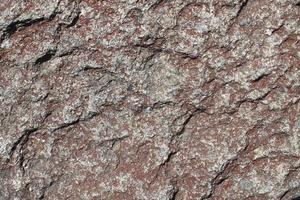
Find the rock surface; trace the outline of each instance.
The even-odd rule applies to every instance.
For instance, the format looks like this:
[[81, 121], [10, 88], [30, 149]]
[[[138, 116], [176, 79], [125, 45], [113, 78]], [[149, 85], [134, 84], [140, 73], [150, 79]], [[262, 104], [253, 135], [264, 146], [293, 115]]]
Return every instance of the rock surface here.
[[278, 199], [287, 200], [300, 198], [300, 0], [295, 0], [0, 0], [0, 200], [64, 199], [143, 200], [169, 200], [240, 199], [257, 200]]

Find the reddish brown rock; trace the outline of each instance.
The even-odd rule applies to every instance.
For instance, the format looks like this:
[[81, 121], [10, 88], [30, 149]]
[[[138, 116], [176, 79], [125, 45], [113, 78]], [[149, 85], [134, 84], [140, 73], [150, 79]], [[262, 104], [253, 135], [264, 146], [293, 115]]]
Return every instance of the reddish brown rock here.
[[287, 200], [300, 199], [300, 8], [298, 0], [139, 0], [67, 0], [35, 1], [3, 0], [0, 6], [0, 200], [59, 199], [127, 199], [168, 200], [221, 199], [272, 199]]

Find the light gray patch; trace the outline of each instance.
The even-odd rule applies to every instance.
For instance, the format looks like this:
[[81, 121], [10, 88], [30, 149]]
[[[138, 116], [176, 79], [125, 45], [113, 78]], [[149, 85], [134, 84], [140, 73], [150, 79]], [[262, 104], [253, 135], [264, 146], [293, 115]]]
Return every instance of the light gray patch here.
[[196, 27], [196, 28], [199, 33], [203, 33], [208, 32], [208, 28], [205, 24], [197, 23], [195, 27]]

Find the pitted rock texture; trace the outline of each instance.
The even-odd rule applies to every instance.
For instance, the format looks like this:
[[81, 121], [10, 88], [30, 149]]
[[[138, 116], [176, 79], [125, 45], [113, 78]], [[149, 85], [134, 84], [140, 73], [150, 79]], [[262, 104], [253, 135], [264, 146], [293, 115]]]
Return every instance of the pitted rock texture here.
[[300, 0], [0, 0], [0, 200], [64, 199], [79, 200], [189, 200], [220, 199], [237, 200], [300, 199]]

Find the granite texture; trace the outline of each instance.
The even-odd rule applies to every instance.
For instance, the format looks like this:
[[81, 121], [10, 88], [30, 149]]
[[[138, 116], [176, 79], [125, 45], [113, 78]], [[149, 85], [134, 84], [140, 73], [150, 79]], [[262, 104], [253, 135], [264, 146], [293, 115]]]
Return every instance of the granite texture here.
[[0, 200], [66, 200], [223, 200], [267, 200], [272, 199], [285, 200], [300, 199], [300, 0], [0, 0]]

